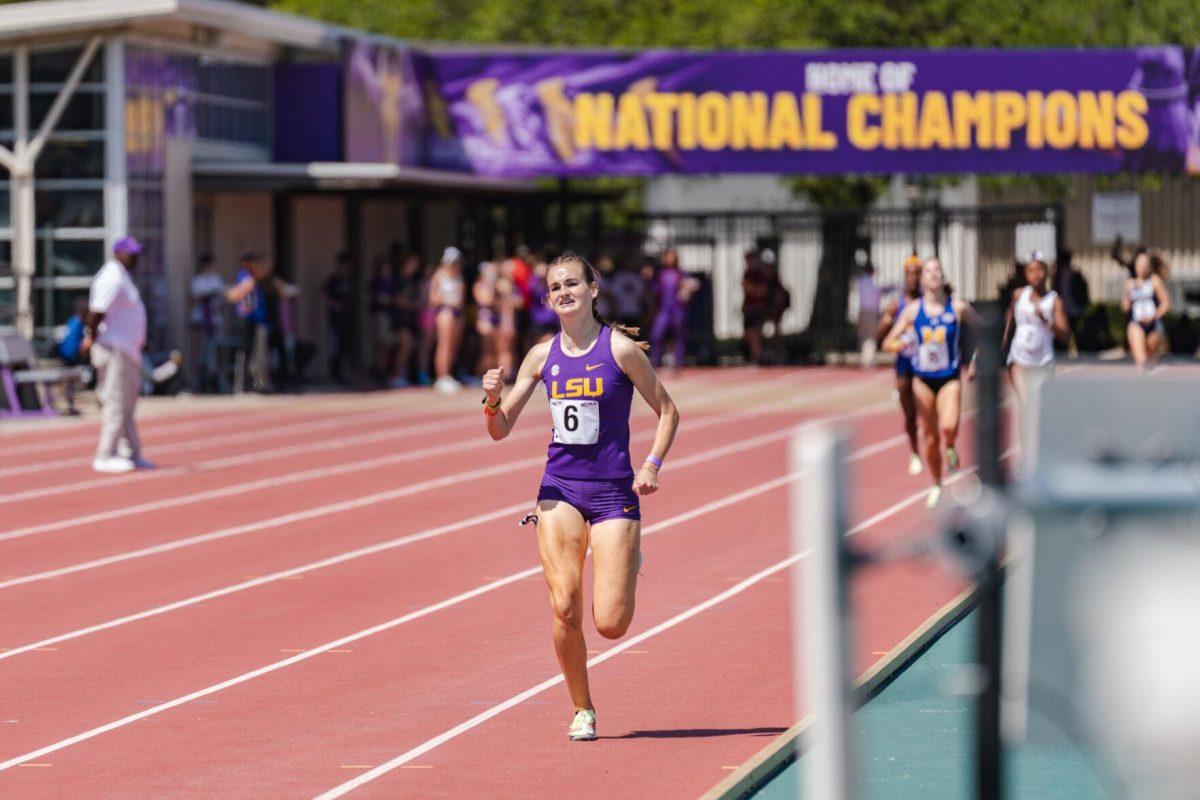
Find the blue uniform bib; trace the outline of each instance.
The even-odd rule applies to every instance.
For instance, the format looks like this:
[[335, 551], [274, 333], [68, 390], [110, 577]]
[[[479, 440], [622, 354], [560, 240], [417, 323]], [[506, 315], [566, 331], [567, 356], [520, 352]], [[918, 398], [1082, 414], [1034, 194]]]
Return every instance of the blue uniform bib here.
[[913, 360], [914, 373], [920, 377], [934, 380], [950, 378], [959, 375], [959, 321], [949, 300], [940, 314], [931, 317], [927, 312], [922, 298], [913, 325], [917, 336], [917, 353]]

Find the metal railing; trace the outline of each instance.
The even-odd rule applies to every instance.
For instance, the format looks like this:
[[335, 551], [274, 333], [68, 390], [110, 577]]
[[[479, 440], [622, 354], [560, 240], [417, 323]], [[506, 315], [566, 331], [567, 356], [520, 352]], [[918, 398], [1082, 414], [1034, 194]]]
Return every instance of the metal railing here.
[[821, 350], [854, 347], [850, 318], [857, 306], [850, 287], [863, 253], [874, 263], [876, 282], [886, 287], [901, 285], [904, 259], [913, 254], [939, 257], [957, 294], [967, 300], [994, 299], [1013, 272], [1016, 257], [1038, 248], [1052, 256], [1063, 239], [1063, 213], [1056, 204], [1027, 206], [948, 208], [935, 205], [902, 209], [873, 209], [863, 212], [830, 211], [679, 214], [644, 215], [625, 228], [604, 230], [599, 237], [583, 231], [566, 246], [613, 257], [619, 262], [635, 267], [642, 257], [674, 246], [686, 271], [707, 276], [712, 290], [713, 335], [719, 340], [741, 337], [742, 276], [746, 251], [772, 252], [782, 282], [792, 295], [792, 304], [780, 322], [784, 335], [801, 334], [810, 349]]

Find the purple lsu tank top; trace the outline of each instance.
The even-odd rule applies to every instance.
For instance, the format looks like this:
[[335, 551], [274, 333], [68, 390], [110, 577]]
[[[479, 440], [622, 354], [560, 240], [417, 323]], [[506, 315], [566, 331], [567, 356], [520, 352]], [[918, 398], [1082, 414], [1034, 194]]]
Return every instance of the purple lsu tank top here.
[[632, 383], [616, 363], [611, 347], [612, 329], [604, 325], [591, 351], [581, 356], [567, 356], [560, 347], [561, 332], [554, 337], [541, 376], [545, 385], [553, 419], [552, 439], [548, 449], [547, 473], [562, 477], [586, 479], [609, 479], [632, 478], [633, 474], [629, 453], [629, 419], [633, 389]]
[[678, 308], [682, 306], [678, 295], [680, 285], [684, 276], [680, 269], [663, 269], [658, 276], [658, 294], [661, 309]]

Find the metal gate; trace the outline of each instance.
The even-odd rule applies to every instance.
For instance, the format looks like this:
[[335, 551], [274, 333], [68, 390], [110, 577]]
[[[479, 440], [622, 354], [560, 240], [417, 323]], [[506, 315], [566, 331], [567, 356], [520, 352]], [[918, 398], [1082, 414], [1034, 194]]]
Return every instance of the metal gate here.
[[876, 267], [876, 281], [882, 285], [900, 286], [905, 258], [914, 252], [923, 257], [938, 255], [958, 296], [970, 301], [994, 299], [1012, 274], [1017, 257], [1038, 248], [1052, 258], [1063, 238], [1061, 209], [1054, 205], [1012, 207], [879, 209], [862, 212], [814, 212], [647, 215], [628, 231], [606, 233], [604, 248], [630, 264], [643, 254], [654, 254], [671, 245], [677, 249], [684, 269], [707, 277], [712, 289], [712, 333], [718, 340], [741, 337], [741, 281], [746, 253], [773, 251], [781, 279], [792, 295], [792, 305], [782, 319], [783, 334], [793, 336], [795, 355], [856, 347], [851, 317], [857, 309], [849, 288], [863, 256]]
[[693, 303], [689, 352], [705, 364], [721, 348], [719, 342], [740, 340], [742, 333], [742, 280], [747, 252], [772, 252], [782, 282], [791, 293], [792, 303], [780, 322], [794, 360], [857, 347], [852, 319], [858, 309], [850, 288], [861, 257], [870, 258], [880, 285], [900, 286], [905, 258], [915, 252], [922, 257], [938, 255], [958, 296], [971, 301], [994, 299], [1012, 273], [1016, 258], [1037, 249], [1053, 257], [1064, 239], [1062, 207], [1053, 204], [951, 208], [934, 205], [898, 209], [873, 209], [862, 212], [837, 211], [653, 214], [640, 216], [621, 226], [604, 226], [599, 204], [571, 224], [550, 224], [537, 209], [512, 206], [480, 207], [459, 222], [462, 248], [483, 258], [507, 254], [518, 241], [554, 244], [596, 258], [607, 255], [623, 268], [636, 269], [646, 256], [656, 256], [669, 246], [678, 250], [682, 267], [702, 279], [703, 289]]

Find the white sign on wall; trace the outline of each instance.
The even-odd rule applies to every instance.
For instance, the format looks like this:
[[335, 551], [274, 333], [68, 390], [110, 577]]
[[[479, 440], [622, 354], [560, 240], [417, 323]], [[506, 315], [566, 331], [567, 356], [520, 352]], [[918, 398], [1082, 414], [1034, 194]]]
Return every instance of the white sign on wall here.
[[1139, 242], [1141, 238], [1140, 214], [1141, 208], [1139, 195], [1135, 192], [1098, 192], [1092, 196], [1092, 244], [1108, 244], [1114, 242], [1119, 235], [1125, 242]]
[[1017, 257], [1022, 260], [1028, 259], [1034, 251], [1040, 251], [1044, 258], [1052, 260], [1056, 259], [1056, 239], [1057, 229], [1053, 222], [1043, 223], [1022, 223], [1017, 225], [1015, 232]]

